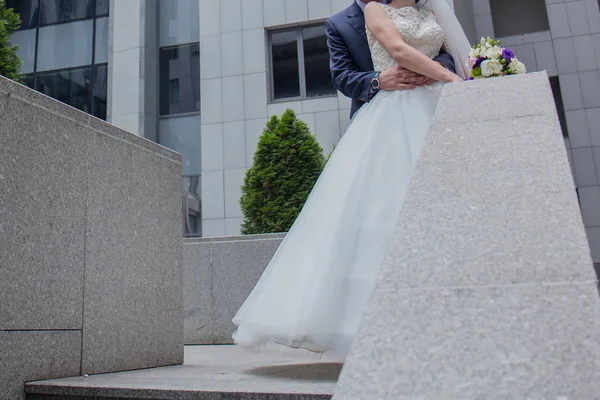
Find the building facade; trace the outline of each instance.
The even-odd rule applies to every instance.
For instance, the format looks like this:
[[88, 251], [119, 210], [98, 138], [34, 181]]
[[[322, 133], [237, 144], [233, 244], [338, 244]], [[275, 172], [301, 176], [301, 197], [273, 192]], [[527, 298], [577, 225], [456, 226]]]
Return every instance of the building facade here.
[[[324, 20], [351, 4], [352, 0], [9, 0], [7, 4], [21, 13], [24, 25], [14, 38], [24, 62], [23, 69], [28, 85], [114, 124], [182, 153], [184, 162], [183, 188], [185, 213], [185, 231], [187, 235], [218, 236], [239, 234], [242, 217], [239, 205], [240, 189], [245, 172], [251, 164], [257, 141], [269, 117], [291, 108], [305, 121], [328, 153], [342, 136], [349, 122], [350, 101], [334, 90], [329, 73]], [[595, 263], [600, 263], [600, 13], [598, 0], [453, 0], [453, 6], [472, 42], [485, 35], [499, 38], [514, 50], [530, 71], [545, 70], [549, 73]]]

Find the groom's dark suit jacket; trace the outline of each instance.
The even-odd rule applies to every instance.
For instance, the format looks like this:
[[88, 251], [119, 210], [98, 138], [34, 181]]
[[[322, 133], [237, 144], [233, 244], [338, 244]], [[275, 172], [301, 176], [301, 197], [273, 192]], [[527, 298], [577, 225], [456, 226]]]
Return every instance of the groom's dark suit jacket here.
[[[370, 101], [370, 88], [371, 82], [375, 75], [374, 69], [366, 34], [364, 12], [354, 0], [352, 5], [328, 19], [326, 25], [327, 42], [330, 54], [330, 68], [335, 88], [352, 99], [351, 117], [365, 102]], [[433, 60], [440, 62], [451, 71], [456, 72], [453, 58], [447, 53], [443, 51]]]

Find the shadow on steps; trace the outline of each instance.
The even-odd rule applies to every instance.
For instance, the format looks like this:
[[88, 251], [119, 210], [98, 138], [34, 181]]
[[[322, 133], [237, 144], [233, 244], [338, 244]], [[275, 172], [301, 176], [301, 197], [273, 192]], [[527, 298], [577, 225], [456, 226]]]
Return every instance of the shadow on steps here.
[[286, 378], [298, 380], [327, 381], [336, 382], [338, 379], [344, 364], [338, 363], [316, 363], [314, 364], [291, 364], [275, 366], [261, 367], [249, 369], [244, 371], [246, 374], [259, 376], [270, 377]]

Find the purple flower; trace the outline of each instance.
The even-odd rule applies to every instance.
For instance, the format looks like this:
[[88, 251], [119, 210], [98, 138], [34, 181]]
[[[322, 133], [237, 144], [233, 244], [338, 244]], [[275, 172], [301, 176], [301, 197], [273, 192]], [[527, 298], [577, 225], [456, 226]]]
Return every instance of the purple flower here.
[[473, 65], [473, 69], [474, 69], [480, 66], [483, 61], [487, 60], [487, 57], [479, 57], [475, 63], [474, 67]]
[[511, 64], [510, 63], [515, 56], [514, 52], [510, 49], [509, 48], [505, 48], [502, 52], [502, 58], [504, 58], [506, 60], [507, 64]]
[[467, 80], [470, 81], [475, 79], [473, 77], [469, 77]]

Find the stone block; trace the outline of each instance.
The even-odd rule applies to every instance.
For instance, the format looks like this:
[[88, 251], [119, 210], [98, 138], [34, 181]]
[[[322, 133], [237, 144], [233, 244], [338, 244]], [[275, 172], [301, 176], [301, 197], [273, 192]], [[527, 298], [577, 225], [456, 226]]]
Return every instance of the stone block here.
[[236, 327], [231, 321], [258, 281], [284, 237], [281, 233], [272, 235], [255, 235], [215, 238], [185, 239], [184, 244], [184, 317], [185, 344], [233, 344], [232, 335]]
[[0, 400], [25, 400], [24, 386], [27, 381], [76, 376], [80, 374], [81, 350], [81, 331], [74, 331], [64, 330], [62, 331], [0, 331]]
[[[181, 155], [117, 128], [48, 97], [0, 77], [0, 266], [0, 388], [11, 388], [25, 380], [161, 366], [183, 363], [183, 318], [181, 226]], [[0, 390], [0, 398], [8, 392]]]
[[593, 279], [589, 261], [590, 254], [568, 160], [559, 126], [554, 119], [542, 115], [513, 119], [478, 122], [437, 124], [432, 128], [414, 174], [410, 190], [405, 199], [388, 257], [395, 261], [384, 264], [383, 273], [400, 277], [382, 284], [398, 287], [418, 287], [577, 281]]
[[211, 255], [211, 245], [209, 240], [185, 240], [183, 247], [183, 275], [184, 279], [183, 283], [184, 301], [184, 344], [213, 344], [213, 307], [212, 284]]
[[596, 285], [592, 282], [581, 284], [530, 284], [489, 287], [435, 288], [378, 292], [373, 296], [363, 326], [370, 326], [362, 334], [345, 366], [342, 379], [336, 390], [335, 399], [434, 399], [438, 400], [523, 399], [594, 399], [600, 391], [597, 361], [600, 357], [600, 310]]
[[[600, 354], [600, 305], [593, 266], [561, 132], [546, 73], [536, 73], [446, 86], [397, 221], [390, 247], [334, 395], [334, 399], [440, 399], [593, 399], [600, 388], [600, 371], [595, 364]], [[475, 99], [486, 107], [466, 107], [467, 99]]]
[[126, 138], [96, 131], [90, 133], [90, 156], [88, 162], [90, 184], [87, 195], [86, 264], [82, 371], [88, 374], [181, 363], [183, 359], [183, 316], [181, 222], [181, 166], [178, 156], [172, 153], [158, 157], [156, 153], [134, 143], [123, 142]]
[[85, 232], [86, 161], [87, 142], [79, 113], [73, 113], [70, 108], [62, 106], [63, 111], [45, 96], [37, 95], [38, 102], [32, 103], [30, 90], [0, 78], [0, 204], [0, 329], [82, 329], [83, 272]]
[[216, 241], [212, 243], [213, 299], [213, 332], [215, 344], [227, 344], [232, 342], [232, 335], [235, 330], [235, 326], [231, 321], [258, 281], [281, 242], [281, 237], [258, 239], [247, 238], [246, 240]]
[[[503, 78], [501, 83], [496, 82], [493, 97], [490, 92], [491, 88], [489, 81], [485, 79], [470, 81], [460, 84], [447, 85], [444, 89], [444, 94], [439, 104], [434, 117], [434, 124], [457, 123], [492, 120], [503, 120], [525, 116], [540, 115], [556, 116], [556, 108], [553, 98], [548, 96], [544, 93], [540, 96], [540, 88], [551, 90], [547, 74], [543, 72], [528, 74], [525, 80], [522, 76], [516, 75]], [[510, 85], [511, 90], [507, 90]]]

